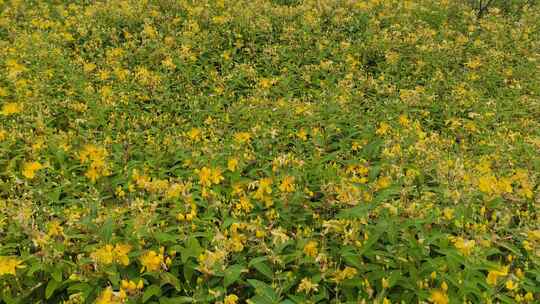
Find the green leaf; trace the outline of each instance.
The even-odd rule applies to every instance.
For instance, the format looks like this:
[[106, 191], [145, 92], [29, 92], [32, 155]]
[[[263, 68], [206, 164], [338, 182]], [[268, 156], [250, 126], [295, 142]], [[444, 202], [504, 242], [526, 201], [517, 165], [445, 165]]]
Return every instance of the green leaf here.
[[58, 286], [62, 283], [53, 279], [49, 281], [45, 291], [45, 298], [48, 299], [54, 294], [54, 292], [58, 287]]
[[252, 265], [252, 267], [253, 267], [266, 277], [269, 279], [273, 279], [273, 272], [268, 263], [263, 261], [264, 262], [259, 262]]
[[157, 296], [161, 295], [161, 288], [157, 285], [152, 285], [146, 288], [142, 297], [142, 302], [144, 303], [148, 301], [152, 296]]
[[181, 251], [182, 263], [186, 263], [189, 258], [192, 257], [197, 258], [202, 252], [203, 251], [196, 237], [190, 237], [186, 243], [186, 247], [182, 250]]
[[114, 224], [113, 219], [109, 217], [105, 222], [100, 230], [100, 234], [104, 241], [108, 243], [111, 241], [113, 232], [113, 228]]
[[192, 297], [180, 296], [182, 297], [166, 298], [160, 298], [159, 303], [162, 304], [176, 304], [189, 303], [193, 303], [195, 302], [193, 298]]
[[229, 267], [225, 270], [225, 273], [223, 283], [225, 288], [229, 286], [235, 282], [239, 279], [242, 272], [245, 268], [243, 265], [236, 264]]
[[62, 281], [62, 270], [59, 268], [54, 268], [51, 274], [52, 277], [55, 281], [60, 282]]
[[181, 286], [180, 282], [177, 277], [172, 274], [168, 272], [164, 272], [160, 274], [161, 283], [161, 287], [167, 284], [169, 284], [173, 286], [176, 290], [176, 291], [180, 291], [181, 290]]
[[250, 279], [248, 280], [247, 280], [249, 284], [255, 288], [255, 293], [262, 296], [273, 303], [278, 301], [279, 297], [276, 293], [270, 286], [263, 282], [258, 280]]

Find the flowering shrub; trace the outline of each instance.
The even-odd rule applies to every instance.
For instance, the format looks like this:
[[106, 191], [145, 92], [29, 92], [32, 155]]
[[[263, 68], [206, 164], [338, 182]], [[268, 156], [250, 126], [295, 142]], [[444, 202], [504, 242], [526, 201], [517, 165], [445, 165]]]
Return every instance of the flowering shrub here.
[[539, 303], [540, 295], [540, 8], [529, 1], [494, 2], [480, 13], [467, 1], [403, 0], [180, 0], [36, 1], [0, 0], [0, 303], [258, 303]]

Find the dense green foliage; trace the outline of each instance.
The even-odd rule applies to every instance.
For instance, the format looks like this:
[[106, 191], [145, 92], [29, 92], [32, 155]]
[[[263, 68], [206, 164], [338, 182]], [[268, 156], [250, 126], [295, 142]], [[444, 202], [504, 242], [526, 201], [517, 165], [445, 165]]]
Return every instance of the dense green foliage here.
[[192, 0], [28, 1], [0, 0], [0, 303], [292, 303], [539, 303], [540, 295], [540, 8], [525, 1], [496, 1], [481, 11], [468, 1], [434, 0]]

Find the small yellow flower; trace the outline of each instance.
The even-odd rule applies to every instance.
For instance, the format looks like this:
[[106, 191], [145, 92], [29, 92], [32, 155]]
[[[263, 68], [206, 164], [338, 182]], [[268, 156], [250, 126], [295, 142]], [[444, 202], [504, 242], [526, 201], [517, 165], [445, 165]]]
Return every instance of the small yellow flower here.
[[506, 281], [505, 285], [506, 289], [513, 291], [514, 290], [518, 288], [518, 284], [513, 282], [512, 280], [507, 280], [509, 281]]
[[224, 304], [236, 304], [239, 298], [234, 294], [229, 294], [231, 295], [227, 295], [224, 300]]
[[309, 293], [312, 291], [318, 291], [318, 285], [317, 283], [313, 283], [309, 278], [303, 278], [300, 283], [297, 289], [297, 292], [302, 292]]
[[211, 186], [212, 182], [212, 171], [210, 168], [204, 167], [203, 168], [199, 170], [198, 174], [199, 176], [199, 180], [202, 186], [206, 187]]
[[0, 112], [1, 115], [7, 116], [18, 113], [22, 111], [22, 106], [18, 103], [12, 102], [8, 102], [10, 103], [5, 103], [2, 107], [1, 111]]
[[234, 135], [234, 140], [239, 144], [247, 143], [249, 142], [251, 138], [251, 134], [247, 132], [239, 132]]
[[121, 299], [120, 298], [115, 296], [111, 287], [107, 287], [102, 293], [96, 300], [95, 304], [118, 304], [122, 303]]
[[97, 263], [108, 265], [112, 264], [114, 259], [113, 249], [112, 245], [107, 244], [103, 247], [96, 250], [90, 254], [90, 257]]
[[486, 281], [488, 284], [493, 286], [497, 284], [497, 281], [498, 277], [508, 275], [509, 267], [507, 266], [503, 267], [499, 268], [501, 269], [493, 270], [489, 271], [487, 276]]
[[453, 219], [454, 215], [454, 210], [451, 208], [445, 208], [443, 211], [444, 218], [449, 221]]
[[315, 257], [317, 256], [318, 252], [318, 247], [317, 249], [318, 243], [315, 241], [310, 241], [305, 245], [303, 250], [306, 255], [314, 258]]
[[280, 191], [285, 192], [292, 192], [295, 190], [295, 186], [294, 182], [295, 178], [291, 176], [286, 176], [282, 181], [279, 187]]
[[385, 135], [391, 128], [389, 124], [385, 122], [381, 122], [379, 125], [378, 129], [376, 130], [376, 134], [379, 135]]
[[383, 288], [384, 289], [390, 288], [389, 287], [389, 283], [388, 279], [384, 278], [381, 279], [381, 284]]
[[152, 272], [160, 270], [163, 259], [163, 255], [156, 252], [152, 250], [150, 250], [140, 257], [140, 261], [142, 265], [141, 272], [147, 271]]
[[447, 304], [449, 303], [449, 299], [447, 294], [444, 292], [440, 290], [433, 290], [431, 293], [430, 301], [435, 304]]
[[115, 260], [120, 264], [125, 266], [129, 265], [129, 259], [128, 254], [131, 250], [132, 246], [125, 244], [116, 244], [114, 250]]
[[334, 280], [338, 283], [343, 281], [347, 279], [351, 279], [357, 274], [357, 270], [354, 268], [346, 266], [343, 270], [338, 270], [334, 275]]
[[24, 268], [25, 266], [22, 265], [22, 261], [21, 261], [14, 257], [6, 256], [0, 256], [0, 276], [8, 274], [15, 275], [16, 275], [16, 269]]
[[237, 170], [238, 166], [238, 159], [234, 158], [232, 158], [228, 160], [227, 167], [229, 171], [234, 172]]
[[59, 236], [63, 235], [63, 228], [58, 221], [53, 221], [48, 224], [48, 230], [47, 235], [50, 236]]
[[32, 162], [26, 162], [23, 166], [22, 175], [28, 179], [33, 179], [35, 176], [37, 171], [43, 168], [44, 168], [44, 166], [38, 162], [34, 162], [36, 161]]
[[452, 239], [452, 243], [453, 241], [455, 247], [465, 256], [469, 256], [472, 252], [476, 244], [476, 240], [468, 240], [461, 237], [455, 237]]

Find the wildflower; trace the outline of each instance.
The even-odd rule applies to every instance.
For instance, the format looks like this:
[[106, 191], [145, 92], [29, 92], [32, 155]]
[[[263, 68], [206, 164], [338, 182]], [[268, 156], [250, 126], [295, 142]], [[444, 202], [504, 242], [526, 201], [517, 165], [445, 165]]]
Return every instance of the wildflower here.
[[105, 245], [104, 247], [100, 248], [95, 251], [90, 255], [93, 260], [98, 263], [105, 264], [103, 265], [108, 265], [113, 263], [114, 256], [113, 251], [113, 246], [111, 245]]
[[303, 278], [300, 283], [297, 289], [297, 292], [303, 292], [307, 294], [308, 294], [312, 291], [318, 291], [318, 285], [317, 283], [313, 283], [309, 278]]
[[282, 181], [279, 187], [280, 191], [285, 192], [292, 192], [295, 190], [294, 179], [295, 181], [294, 177], [288, 176], [286, 176]]
[[227, 167], [229, 171], [234, 172], [237, 170], [238, 166], [238, 159], [234, 158], [232, 158], [228, 160]]
[[37, 171], [43, 168], [44, 168], [44, 166], [38, 162], [34, 162], [36, 161], [32, 162], [26, 162], [23, 166], [22, 175], [28, 179], [33, 179], [35, 176]]
[[388, 279], [384, 278], [381, 279], [381, 284], [383, 288], [383, 289], [387, 289], [389, 287], [389, 283]]
[[318, 253], [318, 249], [317, 247], [318, 243], [315, 241], [310, 241], [305, 245], [303, 250], [306, 255], [314, 258], [315, 257], [316, 257]]
[[106, 176], [110, 174], [109, 169], [106, 163], [107, 151], [103, 148], [88, 144], [83, 147], [78, 156], [81, 163], [89, 163], [89, 166], [85, 176], [94, 182], [101, 176]]
[[498, 277], [509, 275], [508, 274], [509, 267], [507, 266], [494, 270], [491, 270], [489, 271], [487, 276], [486, 281], [488, 284], [493, 286], [497, 284]]
[[384, 189], [389, 187], [391, 183], [391, 178], [387, 176], [386, 176], [378, 179], [375, 185], [375, 187], [377, 190]]
[[211, 186], [212, 182], [212, 171], [210, 168], [204, 167], [200, 170], [199, 171], [199, 179], [202, 186], [207, 187], [207, 186]]
[[163, 260], [163, 254], [159, 254], [153, 250], [150, 250], [140, 257], [140, 261], [142, 265], [141, 272], [147, 271], [152, 272], [157, 271], [161, 268], [161, 264]]
[[471, 254], [476, 244], [475, 240], [469, 240], [459, 237], [455, 237], [451, 238], [451, 240], [454, 244], [454, 245], [463, 255], [467, 256]]
[[307, 139], [307, 133], [303, 128], [301, 129], [296, 133], [297, 137], [303, 141], [306, 141]]
[[390, 129], [390, 125], [388, 123], [382, 122], [379, 125], [378, 129], [376, 130], [376, 134], [379, 135], [385, 135]]
[[237, 143], [240, 144], [248, 143], [249, 142], [251, 138], [251, 134], [247, 132], [239, 132], [234, 135], [234, 138]]
[[223, 180], [224, 180], [223, 176], [221, 174], [221, 169], [217, 168], [214, 168], [212, 171], [211, 175], [212, 183], [217, 184], [218, 184]]
[[200, 129], [196, 128], [192, 128], [189, 132], [187, 132], [188, 137], [193, 141], [199, 141], [201, 138], [202, 131]]
[[449, 299], [448, 296], [444, 291], [440, 290], [433, 290], [431, 293], [430, 300], [432, 303], [437, 304], [447, 304], [449, 303]]
[[513, 282], [512, 280], [507, 280], [505, 284], [506, 289], [510, 290], [510, 291], [514, 290], [518, 288], [518, 284]]
[[272, 180], [269, 178], [264, 178], [260, 180], [259, 179], [258, 188], [255, 194], [255, 198], [259, 199], [263, 199], [265, 194], [271, 194], [272, 192], [271, 183], [272, 185]]
[[334, 275], [334, 280], [338, 283], [343, 281], [347, 279], [351, 279], [357, 274], [357, 270], [354, 268], [347, 266], [342, 270], [338, 270]]
[[120, 304], [121, 302], [119, 298], [115, 296], [113, 291], [111, 287], [107, 287], [98, 298], [95, 303], [98, 304]]
[[8, 274], [15, 275], [16, 275], [16, 269], [26, 267], [22, 265], [22, 261], [21, 261], [14, 257], [4, 256], [0, 256], [0, 276]]
[[53, 221], [48, 224], [48, 231], [47, 235], [50, 236], [58, 236], [63, 235], [63, 228], [58, 221]]
[[117, 244], [114, 249], [115, 260], [120, 264], [125, 266], [129, 265], [129, 259], [128, 254], [131, 250], [132, 246], [125, 244]]
[[5, 103], [2, 107], [1, 111], [0, 112], [1, 115], [7, 116], [18, 113], [22, 111], [22, 106], [18, 103], [12, 102], [8, 102], [10, 103]]
[[105, 265], [109, 265], [113, 263], [113, 262], [118, 263], [125, 266], [129, 265], [129, 259], [128, 254], [131, 250], [132, 246], [125, 244], [117, 244], [113, 247], [112, 245], [108, 244], [92, 252], [90, 256], [96, 263], [99, 263]]
[[219, 168], [214, 168], [214, 169], [206, 167], [201, 168], [203, 169], [198, 170], [199, 179], [200, 183], [203, 187], [208, 187], [212, 185], [213, 184], [218, 184], [224, 179]]
[[454, 215], [454, 210], [451, 208], [446, 208], [443, 210], [443, 214], [445, 218], [445, 219], [449, 221], [453, 219]]
[[229, 294], [231, 295], [227, 295], [224, 299], [224, 304], [236, 304], [239, 298], [234, 294]]

